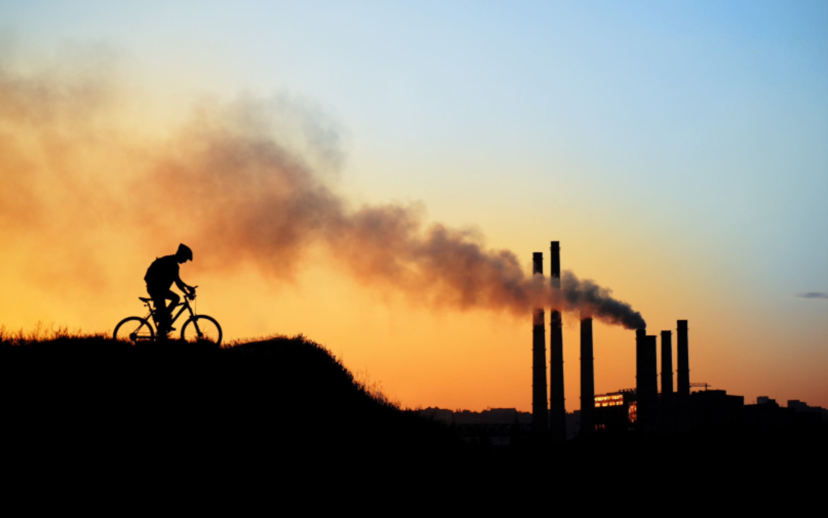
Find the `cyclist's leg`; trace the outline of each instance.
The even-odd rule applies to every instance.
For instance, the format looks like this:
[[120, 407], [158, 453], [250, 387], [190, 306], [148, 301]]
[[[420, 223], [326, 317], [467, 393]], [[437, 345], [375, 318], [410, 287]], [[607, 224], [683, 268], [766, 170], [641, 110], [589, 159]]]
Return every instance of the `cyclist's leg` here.
[[158, 330], [158, 337], [163, 339], [166, 335], [166, 331], [169, 327], [169, 315], [170, 313], [166, 305], [167, 293], [163, 290], [153, 289], [149, 286], [147, 290], [152, 299], [155, 309], [155, 317]]
[[166, 329], [168, 332], [171, 331], [172, 324], [171, 320], [174, 309], [179, 303], [180, 299], [179, 295], [174, 292], [170, 290], [167, 290], [167, 293], [164, 295], [166, 299], [170, 300], [170, 303], [167, 308], [166, 313], [166, 317], [167, 325]]

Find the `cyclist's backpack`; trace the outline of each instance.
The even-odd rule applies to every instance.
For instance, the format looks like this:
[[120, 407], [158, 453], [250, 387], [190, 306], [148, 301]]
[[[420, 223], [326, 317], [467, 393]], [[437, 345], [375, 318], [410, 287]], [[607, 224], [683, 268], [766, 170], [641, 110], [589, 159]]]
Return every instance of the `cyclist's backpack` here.
[[167, 256], [158, 258], [152, 263], [148, 269], [144, 279], [149, 287], [168, 288], [178, 276], [178, 263], [175, 256]]
[[147, 270], [144, 278], [145, 282], [149, 285], [154, 284], [154, 281], [157, 281], [161, 275], [159, 261], [157, 257], [151, 264]]

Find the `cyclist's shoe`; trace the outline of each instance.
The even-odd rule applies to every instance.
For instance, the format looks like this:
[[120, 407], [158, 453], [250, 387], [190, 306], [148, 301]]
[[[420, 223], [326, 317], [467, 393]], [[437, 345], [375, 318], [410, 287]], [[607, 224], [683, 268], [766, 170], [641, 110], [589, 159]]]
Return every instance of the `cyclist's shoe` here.
[[176, 328], [172, 327], [165, 329], [159, 328], [158, 335], [159, 339], [163, 340], [168, 338], [168, 334], [176, 330]]

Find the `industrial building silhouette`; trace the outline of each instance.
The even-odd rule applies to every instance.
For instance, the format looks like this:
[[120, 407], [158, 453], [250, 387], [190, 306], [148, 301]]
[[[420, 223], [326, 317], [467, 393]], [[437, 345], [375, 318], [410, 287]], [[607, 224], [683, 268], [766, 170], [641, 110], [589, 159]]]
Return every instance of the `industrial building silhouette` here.
[[[705, 390], [691, 392], [689, 357], [689, 328], [687, 320], [677, 320], [676, 335], [676, 366], [677, 388], [673, 390], [673, 367], [672, 330], [661, 330], [661, 392], [658, 386], [658, 335], [648, 335], [646, 329], [637, 329], [635, 333], [636, 377], [635, 388], [595, 396], [594, 387], [593, 322], [591, 316], [582, 314], [580, 322], [580, 395], [581, 404], [579, 435], [585, 437], [601, 434], [653, 434], [708, 433], [751, 430], [772, 431], [795, 425], [805, 426], [828, 421], [828, 411], [793, 400], [785, 409], [761, 400], [754, 405], [745, 405], [743, 396], [728, 395], [725, 390], [709, 390], [707, 384], [700, 384]], [[553, 308], [551, 322], [549, 406], [545, 394], [537, 388], [545, 385], [545, 357], [541, 356], [544, 349], [544, 308], [535, 308], [533, 315], [533, 430], [540, 434], [550, 427], [552, 439], [559, 440], [566, 437], [565, 430], [561, 434], [561, 423], [567, 423], [563, 402], [563, 364], [560, 313]], [[560, 287], [560, 241], [551, 241], [551, 278], [556, 287]], [[534, 273], [542, 273], [543, 254], [536, 251], [533, 255]]]
[[[562, 323], [560, 310], [550, 307], [550, 335], [548, 356], [546, 352], [545, 308], [534, 308], [532, 316], [532, 397], [531, 414], [513, 409], [489, 409], [482, 412], [454, 411], [430, 407], [418, 412], [453, 426], [468, 440], [476, 443], [486, 439], [494, 446], [506, 446], [519, 437], [532, 436], [558, 442], [573, 438], [628, 437], [714, 436], [718, 434], [776, 434], [828, 427], [828, 410], [795, 400], [789, 400], [785, 408], [766, 396], [758, 397], [756, 404], [745, 404], [744, 397], [729, 394], [724, 390], [712, 390], [707, 383], [691, 383], [689, 356], [689, 326], [687, 320], [676, 320], [676, 387], [673, 386], [673, 330], [661, 330], [660, 377], [658, 369], [658, 336], [642, 328], [635, 330], [636, 378], [635, 387], [595, 395], [593, 320], [588, 314], [580, 314], [580, 410], [569, 414], [565, 411]], [[560, 241], [551, 241], [550, 278], [554, 288], [559, 289], [561, 276]], [[543, 274], [543, 252], [533, 252], [533, 274]]]

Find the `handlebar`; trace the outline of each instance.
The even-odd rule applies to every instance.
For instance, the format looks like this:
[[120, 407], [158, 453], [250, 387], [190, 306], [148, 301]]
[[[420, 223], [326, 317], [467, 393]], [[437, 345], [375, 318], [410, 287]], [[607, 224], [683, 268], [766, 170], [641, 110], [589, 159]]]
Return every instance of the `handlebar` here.
[[190, 293], [186, 295], [185, 295], [187, 299], [192, 300], [194, 300], [196, 297], [196, 288], [198, 288], [198, 286], [193, 286]]

